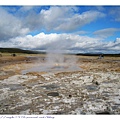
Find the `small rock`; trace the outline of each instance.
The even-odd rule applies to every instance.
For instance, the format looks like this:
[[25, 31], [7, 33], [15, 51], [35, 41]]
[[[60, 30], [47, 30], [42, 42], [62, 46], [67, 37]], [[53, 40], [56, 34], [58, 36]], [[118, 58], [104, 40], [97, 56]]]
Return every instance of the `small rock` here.
[[99, 85], [100, 84], [96, 81], [94, 80], [92, 81], [95, 85]]
[[70, 99], [72, 96], [73, 95], [69, 95]]
[[100, 84], [96, 81], [95, 84], [98, 85]]
[[22, 86], [26, 86], [27, 85], [23, 83]]

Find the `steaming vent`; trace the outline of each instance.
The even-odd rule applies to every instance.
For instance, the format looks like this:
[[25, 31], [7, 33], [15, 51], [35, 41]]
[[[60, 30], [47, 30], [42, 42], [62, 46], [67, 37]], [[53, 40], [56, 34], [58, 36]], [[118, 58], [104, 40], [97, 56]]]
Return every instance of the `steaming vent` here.
[[67, 65], [63, 64], [55, 63], [55, 65], [50, 69], [67, 69], [69, 67]]
[[57, 72], [72, 71], [76, 71], [81, 70], [79, 66], [77, 65], [76, 60], [77, 60], [75, 56], [67, 56], [63, 54], [57, 53], [59, 54], [50, 54], [52, 53], [48, 54], [44, 60], [44, 62], [40, 62], [40, 58], [36, 60], [36, 61], [33, 67], [29, 69], [25, 70], [22, 71], [22, 74], [25, 74], [29, 72]]

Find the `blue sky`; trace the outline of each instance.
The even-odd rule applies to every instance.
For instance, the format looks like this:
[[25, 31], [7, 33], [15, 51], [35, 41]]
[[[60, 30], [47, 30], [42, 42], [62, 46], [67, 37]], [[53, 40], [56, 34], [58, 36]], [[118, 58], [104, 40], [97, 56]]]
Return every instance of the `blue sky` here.
[[64, 50], [68, 52], [73, 52], [77, 53], [82, 52], [92, 52], [115, 53], [120, 53], [120, 11], [120, 6], [69, 6], [65, 5], [63, 6], [0, 6], [0, 47], [13, 47], [25, 49], [36, 50], [44, 50], [53, 49], [57, 51], [58, 50]]

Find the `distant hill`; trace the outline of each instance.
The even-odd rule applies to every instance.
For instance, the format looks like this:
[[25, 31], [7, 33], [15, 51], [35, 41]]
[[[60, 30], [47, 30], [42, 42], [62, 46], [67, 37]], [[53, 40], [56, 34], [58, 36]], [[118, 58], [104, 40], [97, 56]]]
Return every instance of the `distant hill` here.
[[[0, 48], [0, 52], [3, 53], [19, 53], [32, 54], [46, 54], [46, 52], [39, 51], [25, 50], [17, 48]], [[102, 55], [107, 56], [116, 57], [120, 57], [120, 53], [118, 54], [111, 54], [97, 53], [80, 53], [72, 54], [74, 53], [70, 54], [72, 53], [68, 53], [66, 54], [76, 55], [89, 56], [98, 56], [102, 54]]]
[[110, 54], [98, 53], [77, 53], [76, 55], [89, 56], [99, 56], [100, 55], [112, 57], [120, 57], [120, 53], [118, 54]]
[[24, 50], [17, 48], [0, 48], [0, 52], [3, 53], [20, 53], [33, 54], [41, 54], [39, 53], [43, 54], [45, 52], [41, 52], [29, 50]]

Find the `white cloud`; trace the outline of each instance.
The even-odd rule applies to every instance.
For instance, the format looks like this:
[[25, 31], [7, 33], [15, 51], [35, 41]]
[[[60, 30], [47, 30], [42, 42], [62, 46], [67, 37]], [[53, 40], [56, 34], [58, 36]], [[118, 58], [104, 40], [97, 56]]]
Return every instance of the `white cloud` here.
[[55, 30], [62, 30], [66, 31], [75, 30], [77, 28], [81, 27], [94, 21], [97, 19], [105, 16], [106, 15], [100, 12], [94, 11], [86, 11], [88, 12], [84, 12], [81, 14], [76, 14], [72, 16], [71, 17], [64, 20], [64, 18], [61, 24], [57, 27], [56, 26]]
[[80, 14], [80, 12], [78, 15], [78, 8], [76, 7], [69, 7], [71, 6], [64, 7], [66, 6], [59, 7], [54, 6], [50, 7], [47, 11], [46, 9], [41, 10], [39, 14], [36, 14], [34, 11], [30, 12], [24, 20], [25, 20], [24, 23], [26, 26], [32, 30], [35, 29], [40, 29], [44, 28], [48, 30], [66, 31], [76, 30], [76, 29], [92, 22], [98, 19], [99, 18], [101, 18], [105, 16], [106, 15], [102, 13], [97, 11], [87, 11]]
[[50, 7], [50, 9], [46, 10], [42, 10], [40, 13], [40, 15], [43, 19], [43, 24], [45, 25], [46, 29], [51, 30], [51, 29], [55, 29], [63, 22], [68, 21], [66, 20], [71, 18], [70, 17], [75, 13], [73, 12], [77, 10], [77, 8], [75, 7]]
[[48, 30], [52, 29], [56, 30], [65, 31], [69, 31], [74, 30], [79, 27], [81, 27], [94, 21], [99, 18], [101, 18], [105, 16], [106, 15], [102, 13], [97, 11], [87, 11], [80, 14], [76, 13], [77, 14], [73, 13], [78, 10], [74, 7], [52, 7], [48, 10], [42, 10], [40, 14], [42, 17], [43, 15], [42, 19], [43, 17], [44, 24]]
[[43, 29], [59, 31], [67, 31], [76, 30], [76, 29], [81, 27], [94, 21], [97, 19], [105, 16], [106, 15], [102, 13], [97, 11], [87, 11], [82, 13], [78, 13], [78, 9], [77, 7], [67, 6], [68, 7], [64, 6], [60, 7], [52, 6], [48, 9], [43, 9], [40, 11], [39, 9], [39, 12], [36, 12], [35, 7], [31, 6], [24, 6], [14, 10], [15, 11], [14, 15], [11, 11], [10, 13], [10, 9], [2, 7], [0, 9], [0, 32], [1, 40], [3, 40], [18, 36], [24, 35], [35, 30], [39, 30], [38, 31]]
[[33, 7], [34, 6], [24, 6], [20, 8], [19, 11], [24, 12], [31, 10]]
[[109, 13], [113, 18], [115, 21], [120, 22], [120, 7], [119, 6], [115, 6], [114, 8], [114, 6], [110, 8]]
[[115, 32], [120, 31], [120, 29], [118, 28], [105, 28], [107, 29], [103, 29], [95, 31], [93, 34], [102, 38], [106, 38], [110, 36], [113, 36]]
[[21, 21], [12, 15], [8, 13], [4, 10], [1, 8], [0, 9], [0, 34], [1, 40], [6, 40], [10, 38], [15, 37], [19, 35], [23, 35], [29, 32], [29, 28], [23, 27]]
[[6, 42], [1, 41], [0, 46], [1, 47], [16, 47], [26, 49], [43, 50], [53, 50], [57, 51], [62, 50], [69, 50], [71, 52], [104, 52], [104, 53], [111, 52], [119, 52], [120, 50], [120, 38], [116, 38], [116, 41], [112, 42], [104, 42], [99, 38], [95, 38], [84, 36], [77, 35], [73, 34], [59, 34], [53, 33], [49, 34], [41, 33], [35, 36], [28, 35], [24, 37], [17, 37], [13, 39], [12, 39], [8, 42], [4, 43]]

